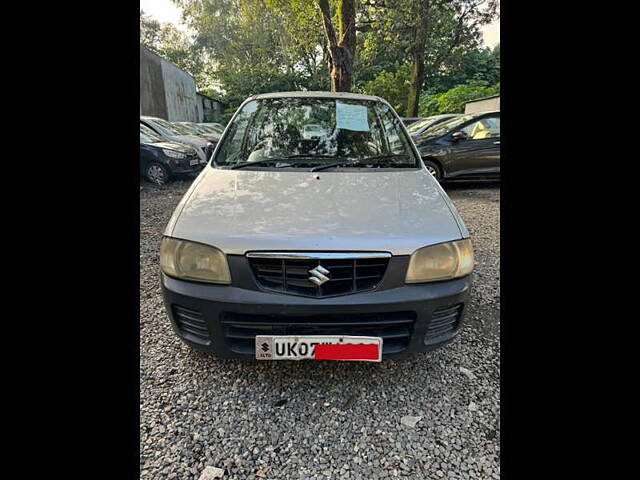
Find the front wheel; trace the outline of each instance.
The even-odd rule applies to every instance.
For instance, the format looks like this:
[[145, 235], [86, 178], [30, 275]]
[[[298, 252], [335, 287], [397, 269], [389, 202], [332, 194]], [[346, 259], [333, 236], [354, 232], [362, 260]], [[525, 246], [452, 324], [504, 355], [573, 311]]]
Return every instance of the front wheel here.
[[161, 164], [156, 162], [153, 162], [148, 165], [145, 172], [146, 177], [153, 183], [157, 185], [165, 185], [169, 179], [169, 172], [167, 168]]
[[427, 160], [423, 160], [423, 164], [424, 163], [426, 168], [433, 176], [439, 183], [440, 181], [442, 176], [439, 168], [438, 165], [431, 161]]

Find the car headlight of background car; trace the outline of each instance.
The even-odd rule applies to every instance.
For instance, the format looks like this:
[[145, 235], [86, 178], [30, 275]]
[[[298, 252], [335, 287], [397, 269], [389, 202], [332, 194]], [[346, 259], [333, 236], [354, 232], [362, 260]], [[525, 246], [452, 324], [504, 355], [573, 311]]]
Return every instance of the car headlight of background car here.
[[162, 271], [167, 275], [180, 279], [222, 284], [230, 284], [231, 280], [229, 268], [225, 254], [217, 248], [202, 244], [168, 237], [164, 237], [161, 242], [160, 255], [160, 263]]
[[464, 239], [456, 241], [443, 243], [430, 246], [424, 247], [414, 252], [411, 256], [405, 280], [406, 283], [422, 283], [446, 280], [462, 277], [468, 275], [473, 271], [474, 263], [474, 259], [472, 245], [470, 239]]
[[179, 159], [183, 159], [187, 157], [187, 155], [181, 152], [176, 151], [167, 149], [162, 149], [164, 154], [172, 158]]

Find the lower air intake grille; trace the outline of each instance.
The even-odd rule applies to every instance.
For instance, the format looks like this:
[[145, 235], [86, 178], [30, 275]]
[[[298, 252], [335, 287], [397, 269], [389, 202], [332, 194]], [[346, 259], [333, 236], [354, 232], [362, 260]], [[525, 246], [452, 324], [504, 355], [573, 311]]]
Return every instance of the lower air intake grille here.
[[255, 355], [255, 335], [347, 335], [383, 337], [383, 354], [398, 353], [406, 350], [409, 343], [416, 317], [415, 312], [395, 312], [368, 314], [339, 314], [299, 316], [242, 314], [227, 312], [222, 315], [222, 323], [225, 328], [226, 341], [232, 352]]
[[425, 336], [425, 341], [427, 342], [455, 331], [457, 328], [460, 320], [463, 307], [463, 304], [458, 304], [451, 307], [441, 308], [434, 311]]
[[174, 320], [182, 336], [189, 340], [206, 345], [210, 343], [210, 337], [208, 328], [200, 312], [175, 305], [173, 305]]

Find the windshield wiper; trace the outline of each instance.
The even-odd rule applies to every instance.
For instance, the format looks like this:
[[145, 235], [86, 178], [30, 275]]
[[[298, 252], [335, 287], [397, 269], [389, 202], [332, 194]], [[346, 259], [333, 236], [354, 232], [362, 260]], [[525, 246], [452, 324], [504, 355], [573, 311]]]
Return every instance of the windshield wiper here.
[[410, 156], [406, 154], [384, 154], [386, 155], [381, 155], [370, 157], [365, 158], [357, 162], [363, 164], [368, 164], [371, 162], [375, 163], [379, 163], [382, 161], [390, 159], [406, 158]]
[[263, 159], [255, 161], [249, 162], [240, 162], [228, 168], [231, 169], [238, 169], [243, 168], [249, 166], [260, 165], [266, 163], [270, 163], [280, 161], [278, 160], [282, 160], [278, 158], [266, 158], [268, 159]]
[[330, 163], [312, 168], [310, 171], [313, 172], [330, 168], [342, 166], [372, 165], [378, 164], [385, 160], [397, 158], [406, 158], [409, 156], [406, 154], [389, 154], [385, 155], [381, 155], [372, 157], [365, 158], [360, 160], [358, 159], [344, 160]]
[[[242, 162], [229, 167], [231, 169], [236, 169], [243, 168], [247, 166], [256, 165], [272, 162], [277, 162], [297, 158], [338, 158], [331, 155], [301, 154], [294, 154], [292, 155], [283, 156], [277, 157], [272, 157], [251, 162]], [[279, 167], [276, 164], [276, 167], [281, 168], [283, 167], [292, 166], [291, 164], [284, 164]]]
[[332, 162], [317, 166], [310, 169], [309, 171], [312, 172], [318, 171], [339, 166], [347, 166], [352, 164], [354, 160], [342, 160], [340, 161]]

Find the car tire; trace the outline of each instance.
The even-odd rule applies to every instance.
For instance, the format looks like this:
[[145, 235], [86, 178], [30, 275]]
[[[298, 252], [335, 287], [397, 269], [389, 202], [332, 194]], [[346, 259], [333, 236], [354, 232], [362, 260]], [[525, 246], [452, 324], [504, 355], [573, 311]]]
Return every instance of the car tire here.
[[148, 180], [153, 183], [160, 186], [164, 185], [168, 182], [170, 175], [169, 170], [165, 166], [160, 163], [156, 162], [151, 162], [147, 167], [145, 171], [145, 175]]
[[429, 160], [423, 159], [423, 162], [428, 171], [433, 175], [435, 179], [439, 182], [441, 181], [442, 176], [440, 168], [437, 164]]

